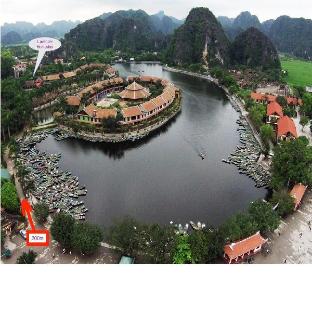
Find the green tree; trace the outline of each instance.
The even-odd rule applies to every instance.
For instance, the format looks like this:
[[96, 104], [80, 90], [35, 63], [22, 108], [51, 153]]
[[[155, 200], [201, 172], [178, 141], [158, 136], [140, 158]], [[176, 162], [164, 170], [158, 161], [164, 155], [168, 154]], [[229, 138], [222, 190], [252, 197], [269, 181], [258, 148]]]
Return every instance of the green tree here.
[[171, 263], [176, 242], [176, 235], [173, 227], [163, 226], [156, 224], [148, 225], [142, 227], [140, 236], [141, 237], [139, 249], [147, 255], [149, 262], [156, 263]]
[[12, 75], [13, 75], [13, 70], [12, 68], [15, 63], [14, 59], [10, 51], [6, 50], [2, 51], [1, 52], [1, 75], [2, 79], [4, 79]]
[[55, 217], [51, 226], [51, 233], [54, 239], [60, 243], [62, 247], [68, 249], [72, 248], [72, 238], [74, 229], [75, 221], [72, 216], [69, 215], [64, 213], [60, 213], [55, 216]]
[[20, 206], [17, 193], [15, 186], [12, 182], [8, 181], [7, 181], [2, 185], [1, 190], [1, 206], [9, 213], [15, 214], [19, 214], [20, 212]]
[[257, 229], [263, 234], [274, 230], [278, 227], [279, 223], [280, 220], [278, 214], [271, 208], [273, 208], [271, 204], [263, 201], [264, 200], [258, 200], [256, 201], [251, 203], [248, 209], [248, 213], [249, 213], [251, 217], [257, 225]]
[[49, 208], [47, 204], [43, 203], [36, 203], [38, 204], [34, 205], [34, 215], [39, 224], [43, 224], [46, 221], [49, 214]]
[[287, 105], [287, 101], [285, 97], [283, 96], [278, 96], [276, 99], [277, 102], [282, 106], [286, 106]]
[[263, 123], [264, 118], [266, 114], [266, 109], [264, 105], [262, 104], [257, 104], [252, 107], [250, 111], [250, 117], [254, 123], [257, 128], [261, 128], [260, 127]]
[[307, 116], [311, 119], [312, 119], [312, 94], [306, 92], [303, 96], [303, 105], [301, 107], [301, 112]]
[[83, 223], [76, 223], [74, 226], [72, 237], [72, 247], [79, 252], [84, 255], [90, 255], [94, 253], [98, 248], [103, 238], [103, 234], [99, 227], [95, 225], [93, 225], [85, 222]]
[[173, 263], [176, 264], [187, 264], [195, 262], [193, 260], [191, 248], [190, 244], [188, 240], [188, 236], [186, 235], [180, 235], [178, 238], [176, 247], [175, 252], [173, 258]]
[[302, 127], [302, 131], [307, 124], [308, 126], [309, 120], [310, 119], [306, 116], [302, 115], [300, 119], [300, 124]]
[[276, 211], [280, 217], [285, 217], [294, 211], [294, 200], [287, 191], [288, 190], [282, 190], [280, 191], [275, 191], [273, 194], [271, 201], [274, 206], [277, 205]]
[[265, 146], [267, 152], [269, 151], [270, 147], [270, 142], [274, 137], [274, 131], [272, 126], [268, 124], [267, 124], [260, 126], [260, 134]]
[[32, 250], [30, 250], [26, 253], [25, 251], [20, 257], [17, 258], [17, 264], [32, 264], [34, 263], [37, 256], [37, 253]]
[[102, 120], [102, 125], [104, 129], [107, 129], [112, 130], [116, 128], [118, 124], [117, 123], [116, 118], [112, 117], [107, 117]]
[[274, 156], [272, 160], [272, 173], [271, 184], [274, 189], [280, 189], [289, 185], [289, 183], [295, 184], [296, 183], [302, 183], [309, 186], [312, 182], [312, 147], [308, 145], [308, 140], [304, 137], [300, 137], [294, 140], [286, 142], [282, 142], [274, 148]]
[[107, 240], [113, 245], [119, 247], [123, 254], [130, 256], [135, 256], [139, 249], [140, 243], [140, 237], [141, 227], [134, 219], [127, 217], [122, 220], [117, 222], [112, 226], [111, 226], [106, 235]]
[[192, 254], [192, 257], [196, 263], [211, 263], [215, 262], [218, 257], [222, 255], [223, 247], [223, 241], [218, 230], [214, 229], [206, 229], [199, 231], [194, 231], [190, 234], [189, 239], [190, 246]]

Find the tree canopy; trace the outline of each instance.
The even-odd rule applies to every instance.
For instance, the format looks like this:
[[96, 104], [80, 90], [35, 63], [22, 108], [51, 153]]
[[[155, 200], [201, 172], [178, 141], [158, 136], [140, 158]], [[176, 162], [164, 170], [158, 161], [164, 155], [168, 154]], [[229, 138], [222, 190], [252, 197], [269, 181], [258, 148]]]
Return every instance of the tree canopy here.
[[32, 250], [30, 250], [26, 253], [25, 251], [20, 257], [17, 258], [17, 264], [32, 264], [34, 263], [37, 256], [37, 253]]
[[72, 246], [74, 250], [76, 250], [82, 254], [87, 255], [93, 254], [98, 248], [103, 238], [103, 234], [99, 227], [85, 222], [86, 223], [76, 223], [72, 234]]
[[34, 205], [34, 213], [35, 217], [39, 224], [43, 224], [46, 221], [49, 214], [49, 207], [44, 203], [36, 203], [38, 204]]
[[304, 137], [300, 137], [294, 140], [282, 142], [274, 148], [274, 156], [272, 162], [272, 175], [271, 184], [274, 189], [280, 189], [290, 184], [301, 183], [308, 185], [312, 183], [312, 147], [308, 145], [308, 139]]
[[20, 206], [18, 197], [17, 192], [15, 186], [12, 182], [8, 181], [4, 182], [1, 188], [1, 206], [9, 213], [15, 214], [19, 214], [20, 210]]
[[180, 235], [178, 238], [178, 239], [175, 251], [173, 257], [173, 263], [176, 264], [187, 264], [192, 263], [194, 262], [192, 254], [191, 245], [190, 247], [189, 239], [187, 235]]
[[55, 217], [51, 226], [51, 233], [54, 239], [60, 243], [63, 248], [70, 249], [72, 246], [72, 236], [74, 229], [75, 220], [69, 215], [64, 213], [60, 213], [55, 216]]

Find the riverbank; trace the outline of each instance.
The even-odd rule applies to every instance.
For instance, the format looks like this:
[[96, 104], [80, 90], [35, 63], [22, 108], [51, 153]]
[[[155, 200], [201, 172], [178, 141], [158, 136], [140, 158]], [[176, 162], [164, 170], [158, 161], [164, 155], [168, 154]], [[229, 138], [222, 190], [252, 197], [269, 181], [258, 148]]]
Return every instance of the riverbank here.
[[244, 104], [237, 96], [230, 94], [229, 90], [218, 82], [218, 80], [208, 75], [199, 74], [166, 66], [163, 66], [163, 69], [172, 72], [182, 73], [186, 75], [203, 79], [211, 82], [215, 84], [224, 91], [232, 106], [240, 115], [239, 119], [237, 121], [239, 126], [237, 130], [239, 132], [241, 145], [238, 145], [233, 153], [226, 159], [221, 160], [226, 163], [234, 164], [239, 169], [239, 173], [247, 175], [255, 181], [255, 187], [264, 187], [268, 186], [270, 179], [269, 165], [263, 156], [262, 153], [264, 146], [259, 134], [252, 123], [248, 116], [249, 113], [244, 109]]

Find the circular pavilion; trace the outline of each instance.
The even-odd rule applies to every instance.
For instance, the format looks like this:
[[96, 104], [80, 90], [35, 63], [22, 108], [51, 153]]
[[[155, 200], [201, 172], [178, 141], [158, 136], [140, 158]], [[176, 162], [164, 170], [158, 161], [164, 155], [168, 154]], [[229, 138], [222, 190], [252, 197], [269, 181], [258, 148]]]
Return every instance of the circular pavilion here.
[[135, 81], [134, 82], [127, 86], [123, 91], [119, 93], [119, 95], [122, 99], [129, 100], [140, 100], [148, 98], [150, 95], [150, 94], [149, 90], [141, 85]]

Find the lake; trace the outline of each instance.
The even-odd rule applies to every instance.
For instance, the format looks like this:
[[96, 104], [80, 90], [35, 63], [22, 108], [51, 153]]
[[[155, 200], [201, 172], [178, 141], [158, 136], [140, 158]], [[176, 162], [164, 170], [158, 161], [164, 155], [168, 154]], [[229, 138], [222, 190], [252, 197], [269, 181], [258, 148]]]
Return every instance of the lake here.
[[[210, 82], [181, 74], [164, 71], [159, 64], [115, 64], [121, 76], [136, 75], [150, 75], [167, 78], [182, 90], [182, 112], [161, 129], [139, 142], [113, 144], [105, 143], [95, 143], [72, 139], [57, 141], [51, 136], [38, 145], [39, 149], [51, 153], [61, 153], [60, 167], [64, 170], [69, 170], [79, 178], [81, 184], [85, 184], [88, 190], [87, 196], [83, 198], [88, 208], [87, 219], [102, 226], [110, 226], [112, 222], [125, 216], [130, 216], [142, 222], [167, 224], [171, 221], [184, 224], [191, 220], [195, 222], [199, 221], [214, 225], [218, 225], [235, 213], [246, 209], [251, 201], [265, 197], [267, 190], [254, 188], [254, 182], [246, 176], [239, 174], [236, 167], [222, 162], [235, 148], [239, 141], [236, 121], [239, 115], [232, 107], [222, 90]], [[206, 154], [205, 158], [201, 160], [200, 153]]]

